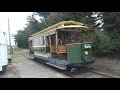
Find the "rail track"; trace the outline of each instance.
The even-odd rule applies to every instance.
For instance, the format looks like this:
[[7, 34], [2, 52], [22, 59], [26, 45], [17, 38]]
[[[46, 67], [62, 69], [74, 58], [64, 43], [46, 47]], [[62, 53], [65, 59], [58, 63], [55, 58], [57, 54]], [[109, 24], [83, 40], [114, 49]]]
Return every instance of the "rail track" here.
[[[103, 73], [104, 72], [95, 71], [91, 69], [89, 70], [90, 69], [85, 69], [81, 70], [83, 69], [77, 71], [77, 70], [71, 73], [72, 72], [66, 71], [62, 71], [54, 69], [55, 70], [70, 77], [73, 78], [119, 78], [117, 77]], [[88, 74], [91, 73], [91, 75], [96, 76], [94, 77], [88, 76], [84, 76], [84, 74]], [[85, 77], [80, 77], [83, 76]]]
[[[97, 76], [97, 75], [102, 77], [99, 78], [117, 78], [117, 77], [110, 75], [108, 75], [104, 73], [98, 72], [100, 71], [95, 71], [91, 69], [86, 69], [76, 70], [73, 72], [72, 73], [69, 71], [60, 70], [56, 68], [45, 64], [44, 63], [45, 62], [40, 61], [36, 61], [37, 64], [39, 64], [39, 63], [44, 65], [44, 67], [49, 68], [63, 74], [71, 78], [81, 78], [81, 74], [84, 73], [90, 73]], [[18, 54], [20, 54], [27, 58], [28, 58], [28, 57], [27, 53], [20, 51], [23, 52]], [[94, 78], [95, 78], [95, 77], [91, 77]], [[85, 76], [84, 78], [86, 78]], [[88, 78], [89, 78], [89, 77], [88, 76]], [[98, 77], [96, 77], [96, 78], [97, 78]]]
[[111, 78], [115, 78], [117, 77], [105, 74], [95, 71], [90, 70], [89, 72], [90, 72], [101, 75], [105, 77]]

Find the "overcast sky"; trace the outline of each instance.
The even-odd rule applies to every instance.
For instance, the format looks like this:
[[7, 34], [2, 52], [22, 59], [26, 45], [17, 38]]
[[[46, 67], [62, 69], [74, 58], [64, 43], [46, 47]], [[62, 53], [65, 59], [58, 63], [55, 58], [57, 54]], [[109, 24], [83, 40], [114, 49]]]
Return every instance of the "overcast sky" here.
[[[17, 32], [17, 30], [23, 29], [23, 26], [24, 28], [26, 23], [27, 25], [27, 16], [32, 14], [32, 12], [0, 12], [0, 31], [3, 31], [7, 33], [8, 36], [8, 19], [9, 17], [10, 26], [10, 30], [11, 34], [16, 34]], [[13, 46], [14, 44], [14, 40], [12, 38], [11, 42]]]

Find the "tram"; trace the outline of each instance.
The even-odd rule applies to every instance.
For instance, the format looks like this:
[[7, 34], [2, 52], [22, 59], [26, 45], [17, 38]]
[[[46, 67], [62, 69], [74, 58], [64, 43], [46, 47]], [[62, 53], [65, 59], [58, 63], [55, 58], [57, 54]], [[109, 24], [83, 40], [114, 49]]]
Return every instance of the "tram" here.
[[92, 30], [88, 27], [82, 23], [74, 21], [63, 21], [47, 28], [36, 33], [31, 35], [29, 38], [29, 55], [31, 59], [35, 60], [37, 59], [45, 61], [45, 63], [52, 66], [60, 69], [65, 70], [73, 68], [78, 68], [84, 66], [90, 66], [96, 61], [93, 59], [92, 50], [92, 44], [89, 37]]

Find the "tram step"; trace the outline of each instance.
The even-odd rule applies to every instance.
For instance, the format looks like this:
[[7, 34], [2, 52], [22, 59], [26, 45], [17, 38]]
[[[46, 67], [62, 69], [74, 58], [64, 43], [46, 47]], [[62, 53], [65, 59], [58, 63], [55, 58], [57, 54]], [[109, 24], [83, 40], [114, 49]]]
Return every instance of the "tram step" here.
[[63, 70], [66, 70], [66, 68], [58, 66], [54, 64], [47, 62], [46, 64], [50, 65]]

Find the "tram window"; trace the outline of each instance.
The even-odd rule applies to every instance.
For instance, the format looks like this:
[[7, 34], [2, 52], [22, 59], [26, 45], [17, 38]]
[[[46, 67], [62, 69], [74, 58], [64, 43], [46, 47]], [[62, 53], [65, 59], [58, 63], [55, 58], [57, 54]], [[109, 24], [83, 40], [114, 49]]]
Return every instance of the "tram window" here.
[[42, 37], [42, 45], [44, 45], [45, 44], [44, 37], [43, 35]]
[[49, 36], [46, 36], [46, 46], [49, 47], [50, 45]]
[[[69, 43], [80, 43], [81, 37], [81, 33], [76, 32], [72, 33], [74, 32], [71, 32], [67, 35], [69, 35], [67, 42]], [[69, 41], [70, 42], [68, 42], [68, 41]]]
[[35, 47], [36, 45], [37, 47], [37, 38], [34, 38], [34, 43], [33, 41]]
[[40, 47], [41, 45], [41, 37], [39, 37], [39, 42], [38, 40]]
[[51, 45], [54, 45], [55, 47], [56, 43], [56, 37], [54, 33], [52, 36], [51, 34]]
[[64, 33], [62, 32], [58, 34], [58, 45], [63, 45], [64, 43]]

